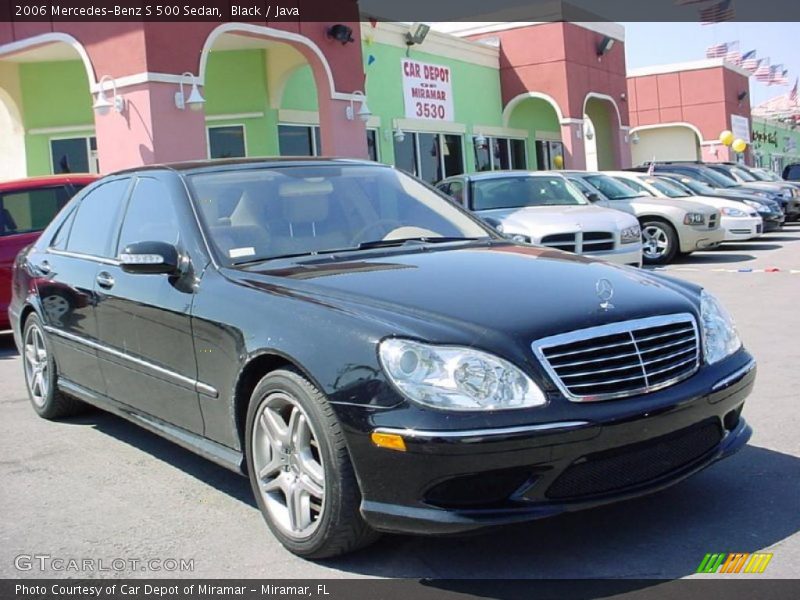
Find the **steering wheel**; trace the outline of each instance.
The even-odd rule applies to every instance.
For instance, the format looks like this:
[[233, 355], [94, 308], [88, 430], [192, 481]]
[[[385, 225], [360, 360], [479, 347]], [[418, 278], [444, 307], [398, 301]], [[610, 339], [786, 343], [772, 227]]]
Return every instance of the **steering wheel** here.
[[381, 219], [368, 224], [360, 229], [352, 238], [350, 242], [353, 245], [362, 242], [363, 235], [379, 227], [379, 226], [390, 225], [395, 227], [400, 225], [397, 221], [389, 219]]

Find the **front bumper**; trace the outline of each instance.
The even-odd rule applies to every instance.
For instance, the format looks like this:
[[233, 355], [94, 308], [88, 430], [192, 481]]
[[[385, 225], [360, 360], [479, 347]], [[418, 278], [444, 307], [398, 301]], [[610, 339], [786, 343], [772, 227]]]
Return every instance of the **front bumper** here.
[[617, 249], [607, 252], [588, 253], [584, 255], [588, 257], [599, 259], [613, 264], [633, 266], [638, 267], [642, 267], [642, 247], [641, 243], [630, 243], [632, 244], [619, 245]]
[[715, 229], [699, 228], [697, 227], [685, 226], [678, 230], [678, 235], [680, 239], [680, 251], [686, 253], [690, 253], [695, 251], [714, 248], [724, 241], [725, 237], [725, 230], [719, 226]]
[[[343, 421], [362, 494], [361, 512], [368, 523], [377, 530], [423, 534], [443, 534], [464, 532], [488, 526], [531, 520], [647, 494], [671, 485], [740, 449], [750, 437], [751, 429], [739, 415], [755, 379], [755, 362], [743, 349], [716, 366], [701, 368], [693, 377], [664, 390], [624, 400], [579, 404], [553, 398], [548, 409], [562, 417], [571, 412], [572, 417], [550, 422], [469, 430], [457, 429], [459, 417], [440, 414], [441, 428], [407, 429], [398, 426], [398, 415], [392, 410], [362, 412], [353, 419], [354, 408], [336, 407]], [[406, 453], [377, 447], [370, 442], [371, 431], [400, 432], [406, 441]], [[614, 489], [607, 489], [610, 481], [620, 482]], [[692, 454], [692, 443], [703, 452]]]
[[763, 232], [763, 220], [759, 217], [734, 217], [722, 216], [720, 224], [721, 228], [725, 231], [724, 241], [737, 241], [748, 240], [760, 236]]

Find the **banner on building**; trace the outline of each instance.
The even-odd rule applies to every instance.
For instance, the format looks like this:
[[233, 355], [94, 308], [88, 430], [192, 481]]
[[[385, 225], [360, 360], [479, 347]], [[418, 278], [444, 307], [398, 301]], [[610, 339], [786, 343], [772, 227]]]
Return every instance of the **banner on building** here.
[[745, 117], [737, 115], [731, 115], [731, 130], [734, 136], [734, 139], [741, 139], [749, 144], [751, 143], [750, 132], [749, 119]]
[[419, 62], [411, 59], [402, 59], [402, 77], [406, 119], [423, 119], [439, 121], [454, 121], [454, 116], [451, 71], [450, 67]]

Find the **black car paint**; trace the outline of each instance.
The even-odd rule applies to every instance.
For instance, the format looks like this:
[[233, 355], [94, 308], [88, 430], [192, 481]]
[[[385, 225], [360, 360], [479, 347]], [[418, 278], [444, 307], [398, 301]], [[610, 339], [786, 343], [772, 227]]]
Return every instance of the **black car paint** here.
[[[386, 248], [306, 258], [277, 259], [242, 268], [221, 267], [209, 251], [182, 177], [193, 169], [235, 168], [202, 163], [175, 169], [142, 169], [113, 177], [156, 177], [167, 185], [181, 222], [181, 248], [191, 265], [177, 276], [126, 274], [116, 261], [71, 256], [47, 248], [67, 210], [17, 262], [11, 314], [17, 345], [21, 340], [21, 323], [29, 311], [36, 311], [47, 327], [61, 373], [60, 386], [70, 393], [129, 419], [227, 467], [244, 473], [242, 436], [249, 390], [268, 369], [289, 364], [299, 369], [327, 396], [342, 424], [363, 496], [362, 513], [378, 529], [421, 532], [463, 531], [486, 524], [531, 518], [647, 492], [665, 486], [737, 449], [748, 440], [750, 429], [741, 418], [713, 454], [686, 472], [611, 496], [568, 503], [551, 503], [540, 492], [563, 468], [588, 453], [623, 446], [707, 419], [722, 423], [728, 413], [739, 410], [754, 381], [751, 357], [742, 349], [715, 366], [703, 365], [694, 377], [657, 392], [610, 402], [575, 404], [561, 396], [531, 352], [531, 341], [555, 333], [648, 316], [687, 312], [699, 318], [699, 288], [694, 284], [553, 250], [511, 244], [492, 235], [489, 240]], [[377, 342], [391, 335], [473, 347], [499, 355], [522, 369], [545, 390], [548, 406], [512, 411], [451, 413], [422, 407], [401, 396], [383, 374], [376, 351]], [[425, 492], [448, 477], [502, 470], [519, 465], [545, 475], [512, 507], [445, 510], [424, 502]], [[535, 433], [434, 438], [423, 443], [411, 436], [407, 454], [372, 446], [369, 432], [382, 427], [457, 433], [586, 420], [586, 427]], [[43, 278], [67, 287], [88, 298], [60, 323], [49, 318], [39, 299]], [[615, 287], [614, 310], [602, 310], [594, 289], [598, 278], [609, 279]], [[95, 280], [103, 272], [115, 280], [111, 289], [103, 289]], [[711, 393], [712, 386], [741, 371], [725, 389]], [[72, 201], [77, 203], [96, 183]]]

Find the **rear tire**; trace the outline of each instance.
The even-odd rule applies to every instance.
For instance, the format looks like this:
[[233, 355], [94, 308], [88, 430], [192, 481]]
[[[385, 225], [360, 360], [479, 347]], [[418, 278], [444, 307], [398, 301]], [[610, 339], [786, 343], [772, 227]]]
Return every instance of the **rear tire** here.
[[78, 415], [86, 410], [87, 405], [80, 401], [65, 395], [57, 389], [57, 367], [52, 353], [50, 344], [38, 315], [31, 313], [24, 323], [23, 334], [23, 342], [21, 350], [24, 370], [25, 381], [30, 401], [35, 411], [40, 417], [51, 420]]
[[655, 219], [642, 220], [641, 226], [643, 246], [642, 251], [643, 263], [653, 265], [664, 265], [670, 263], [679, 251], [679, 239], [674, 227], [667, 222]]
[[306, 558], [319, 559], [341, 555], [372, 543], [379, 535], [365, 523], [360, 513], [361, 494], [345, 443], [344, 435], [327, 399], [311, 382], [295, 370], [281, 369], [268, 374], [259, 382], [251, 396], [247, 417], [245, 444], [248, 473], [255, 498], [268, 525], [283, 546], [293, 553]]

